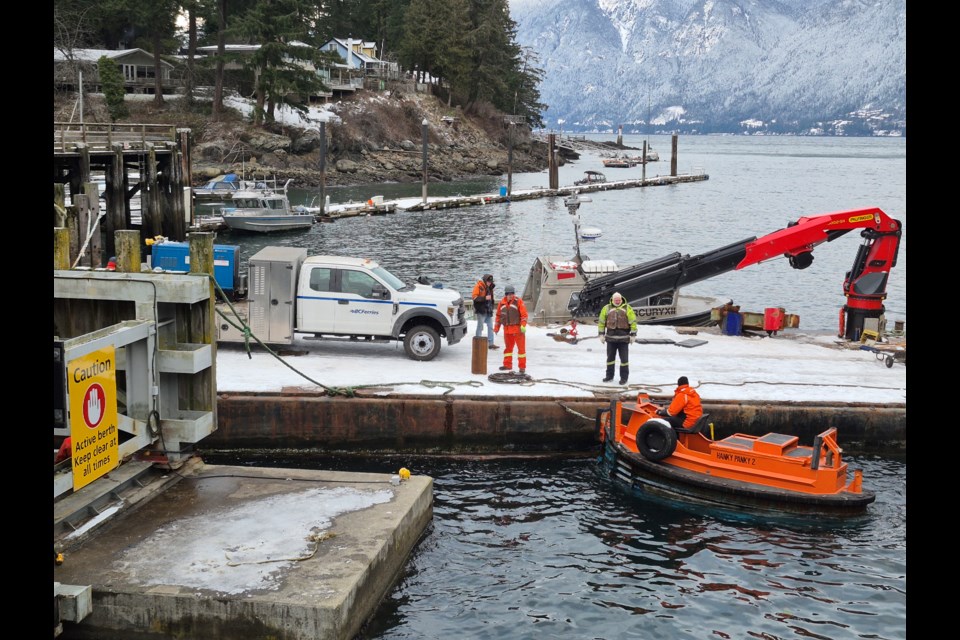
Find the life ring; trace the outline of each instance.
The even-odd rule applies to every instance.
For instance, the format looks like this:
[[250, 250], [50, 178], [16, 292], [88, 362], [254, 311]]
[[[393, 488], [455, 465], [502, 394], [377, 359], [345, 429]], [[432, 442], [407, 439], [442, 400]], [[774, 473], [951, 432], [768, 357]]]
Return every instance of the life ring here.
[[640, 427], [636, 439], [637, 445], [642, 455], [647, 459], [653, 461], [659, 461], [671, 456], [677, 446], [677, 434], [667, 421], [661, 419], [651, 418]]

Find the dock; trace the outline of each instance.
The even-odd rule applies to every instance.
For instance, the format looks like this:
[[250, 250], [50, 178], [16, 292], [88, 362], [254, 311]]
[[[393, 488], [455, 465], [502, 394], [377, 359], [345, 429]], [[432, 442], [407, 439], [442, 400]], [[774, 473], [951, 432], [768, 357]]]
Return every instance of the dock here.
[[[386, 215], [404, 211], [420, 212], [452, 209], [553, 197], [565, 197], [575, 194], [586, 194], [604, 191], [672, 185], [709, 180], [709, 175], [703, 172], [687, 174], [659, 176], [643, 179], [620, 180], [588, 185], [564, 186], [556, 189], [540, 188], [516, 190], [509, 194], [494, 193], [437, 197], [427, 197], [426, 203], [421, 196], [377, 202], [331, 204], [320, 214], [317, 206], [317, 222], [334, 222], [340, 219], [373, 215]], [[199, 217], [190, 225], [190, 231], [216, 231], [227, 229], [218, 216]]]
[[[77, 624], [61, 614], [62, 638], [108, 638], [167, 637], [299, 640], [349, 640], [355, 637], [393, 585], [432, 518], [432, 479], [426, 476], [343, 472], [206, 465], [195, 457], [177, 471], [146, 470], [141, 462], [123, 466], [145, 469], [136, 482], [117, 490], [109, 504], [87, 505], [82, 490], [55, 509], [55, 548], [62, 548], [63, 562], [54, 569], [55, 593], [70, 591], [65, 585], [85, 585], [85, 596], [75, 598], [86, 615]], [[112, 517], [112, 526], [94, 536], [85, 532], [103, 517]], [[111, 485], [110, 477], [96, 481]]]

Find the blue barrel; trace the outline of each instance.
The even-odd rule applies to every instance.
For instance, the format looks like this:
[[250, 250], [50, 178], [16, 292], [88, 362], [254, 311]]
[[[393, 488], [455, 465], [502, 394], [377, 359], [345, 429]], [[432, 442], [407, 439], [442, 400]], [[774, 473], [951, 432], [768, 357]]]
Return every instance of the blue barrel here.
[[742, 314], [737, 312], [728, 312], [725, 317], [720, 331], [725, 335], [737, 336], [742, 334], [743, 319]]
[[506, 197], [507, 195], [507, 187], [505, 186], [501, 186], [499, 190], [499, 193], [501, 197]]

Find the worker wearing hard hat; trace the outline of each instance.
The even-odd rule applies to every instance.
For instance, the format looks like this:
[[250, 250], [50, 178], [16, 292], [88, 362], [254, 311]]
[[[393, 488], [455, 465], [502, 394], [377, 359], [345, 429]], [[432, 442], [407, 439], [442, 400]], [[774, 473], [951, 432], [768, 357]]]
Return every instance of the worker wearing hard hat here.
[[613, 380], [617, 357], [620, 361], [620, 375], [619, 384], [625, 385], [629, 377], [629, 344], [637, 334], [636, 312], [619, 292], [615, 292], [611, 297], [610, 303], [603, 307], [600, 313], [598, 323], [598, 332], [601, 342], [606, 344], [606, 370], [603, 382], [609, 382]]
[[527, 361], [525, 342], [525, 335], [527, 328], [527, 311], [522, 299], [516, 296], [515, 286], [508, 284], [505, 288], [505, 295], [498, 304], [496, 311], [494, 332], [498, 334], [502, 325], [504, 329], [504, 352], [503, 363], [499, 370], [508, 371], [512, 370], [514, 352], [516, 348], [518, 369], [521, 374], [525, 373]]

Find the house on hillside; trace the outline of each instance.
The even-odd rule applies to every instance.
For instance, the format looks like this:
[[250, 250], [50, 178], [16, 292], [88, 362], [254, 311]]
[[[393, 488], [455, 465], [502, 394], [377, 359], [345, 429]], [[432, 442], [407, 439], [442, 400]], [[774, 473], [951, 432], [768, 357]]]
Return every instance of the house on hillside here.
[[[317, 74], [329, 90], [310, 97], [311, 99], [320, 98], [325, 99], [351, 93], [364, 88], [364, 77], [384, 77], [384, 69], [396, 68], [395, 63], [386, 63], [377, 59], [375, 43], [349, 39], [332, 39], [318, 50], [336, 53], [343, 62], [316, 66], [309, 61], [299, 60], [295, 63]], [[244, 65], [237, 60], [239, 56], [250, 55], [260, 49], [260, 44], [227, 44], [224, 51], [233, 59], [227, 61], [225, 68], [229, 70], [242, 69]], [[212, 56], [217, 54], [216, 45], [197, 47], [197, 55]], [[294, 42], [293, 44], [308, 46], [301, 42]]]
[[[127, 93], [151, 94], [155, 93], [157, 72], [153, 54], [140, 48], [120, 50], [88, 49], [74, 49], [66, 54], [55, 46], [54, 51], [54, 79], [56, 88], [66, 90], [77, 90], [82, 82], [84, 90], [96, 93], [102, 92], [98, 68], [98, 60], [104, 55], [119, 66], [124, 79], [124, 85]], [[161, 59], [160, 76], [163, 93], [175, 93], [178, 88], [182, 86], [182, 81], [173, 77], [174, 65]]]
[[399, 65], [395, 62], [381, 60], [377, 55], [377, 47], [375, 42], [366, 41], [350, 38], [333, 38], [320, 47], [320, 51], [333, 52], [340, 56], [348, 68], [361, 70], [366, 77], [397, 78], [399, 74]]

